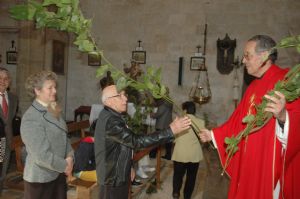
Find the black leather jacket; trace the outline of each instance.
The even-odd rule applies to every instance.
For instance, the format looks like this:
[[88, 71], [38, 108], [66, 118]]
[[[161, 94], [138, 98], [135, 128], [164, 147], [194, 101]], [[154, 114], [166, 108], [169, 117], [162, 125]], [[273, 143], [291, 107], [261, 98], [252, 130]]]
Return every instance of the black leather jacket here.
[[121, 114], [108, 107], [104, 107], [100, 114], [96, 125], [95, 136], [95, 151], [96, 167], [98, 183], [102, 185], [120, 186], [129, 182], [133, 149], [139, 149], [168, 142], [173, 140], [174, 136], [170, 128], [147, 135], [136, 134], [131, 131], [126, 124]]

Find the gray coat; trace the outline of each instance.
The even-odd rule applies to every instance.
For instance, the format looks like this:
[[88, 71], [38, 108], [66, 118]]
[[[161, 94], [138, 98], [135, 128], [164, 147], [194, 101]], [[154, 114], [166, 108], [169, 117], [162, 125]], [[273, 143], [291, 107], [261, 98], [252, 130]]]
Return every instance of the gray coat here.
[[63, 173], [66, 167], [66, 163], [65, 158], [68, 156], [73, 156], [73, 151], [71, 147], [69, 139], [67, 137], [67, 129], [65, 121], [61, 118], [58, 120], [48, 112], [46, 107], [43, 106], [36, 101], [34, 101], [23, 116], [21, 124], [21, 137], [25, 145], [28, 154], [26, 158], [24, 173], [24, 179], [29, 182], [34, 182], [41, 183], [53, 181], [58, 177], [59, 173]]

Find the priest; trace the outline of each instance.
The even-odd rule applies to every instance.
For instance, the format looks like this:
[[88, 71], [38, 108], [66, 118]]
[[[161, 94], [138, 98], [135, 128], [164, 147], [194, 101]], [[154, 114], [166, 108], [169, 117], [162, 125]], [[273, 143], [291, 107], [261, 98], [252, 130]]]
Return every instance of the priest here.
[[283, 79], [288, 70], [279, 68], [275, 63], [277, 56], [277, 51], [272, 48], [276, 45], [274, 40], [268, 36], [264, 35], [256, 35], [247, 41], [244, 50], [243, 62], [249, 74], [257, 78], [249, 85], [240, 103], [228, 120], [222, 125], [210, 131], [206, 129], [201, 129], [199, 135], [202, 141], [206, 142], [212, 141], [217, 149], [223, 166], [224, 167], [227, 158], [225, 138], [235, 136], [245, 128], [246, 124], [242, 122], [242, 119], [249, 114], [255, 114], [255, 106], [261, 103], [263, 97], [270, 99], [265, 110], [272, 113], [274, 115], [267, 124], [257, 131], [244, 138], [238, 145], [239, 149], [233, 156], [228, 165], [225, 169], [231, 180], [228, 195], [228, 199], [262, 199], [277, 198], [293, 199], [300, 198], [300, 191], [299, 187], [300, 179], [300, 119], [300, 99], [296, 100], [288, 104], [283, 94], [276, 92], [274, 96], [265, 95], [267, 92], [273, 89], [277, 81]]

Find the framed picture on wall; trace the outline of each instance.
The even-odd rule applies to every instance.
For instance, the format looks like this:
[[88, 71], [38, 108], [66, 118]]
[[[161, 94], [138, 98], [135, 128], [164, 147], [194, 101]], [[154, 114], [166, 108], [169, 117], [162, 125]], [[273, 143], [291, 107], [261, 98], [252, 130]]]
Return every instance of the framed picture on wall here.
[[190, 70], [200, 70], [204, 68], [205, 60], [205, 58], [203, 57], [191, 57], [190, 64]]
[[53, 40], [52, 53], [52, 70], [57, 74], [64, 75], [65, 70], [64, 72], [65, 55], [65, 43], [61, 41], [55, 40]]
[[15, 64], [13, 65], [17, 64], [17, 52], [15, 51], [7, 51], [6, 54], [6, 58], [7, 64]]
[[101, 64], [101, 55], [89, 54], [88, 55], [88, 65], [91, 66], [100, 66]]
[[144, 64], [146, 63], [146, 51], [132, 51], [132, 59], [136, 61], [137, 63]]

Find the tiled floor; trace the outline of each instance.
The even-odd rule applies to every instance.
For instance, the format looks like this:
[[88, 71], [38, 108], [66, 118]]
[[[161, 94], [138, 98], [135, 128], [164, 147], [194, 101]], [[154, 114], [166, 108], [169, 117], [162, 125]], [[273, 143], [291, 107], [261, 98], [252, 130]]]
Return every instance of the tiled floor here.
[[[227, 177], [221, 175], [222, 170], [220, 166], [218, 156], [216, 151], [212, 149], [208, 150], [204, 149], [204, 154], [207, 161], [200, 162], [195, 188], [192, 197], [194, 199], [223, 199], [227, 198], [227, 190], [229, 181]], [[157, 190], [157, 193], [147, 194], [145, 191], [150, 183], [142, 190], [133, 196], [136, 199], [172, 199], [172, 183], [173, 169], [173, 165], [172, 161], [162, 160], [162, 169], [161, 178], [162, 182], [161, 189]], [[183, 199], [182, 192], [180, 199]]]
[[[221, 169], [216, 151], [212, 149], [206, 150], [204, 148], [204, 154], [207, 161], [202, 161], [200, 164], [196, 184], [192, 198], [195, 199], [222, 199], [227, 198], [228, 177], [221, 176]], [[155, 172], [146, 173], [151, 177], [147, 180], [143, 180], [143, 185], [139, 187], [133, 189], [132, 198], [137, 199], [172, 199], [172, 187], [173, 165], [172, 161], [162, 160], [161, 181], [162, 181], [161, 188], [155, 193], [148, 194], [146, 191], [151, 184], [151, 180], [153, 180]], [[20, 199], [24, 197], [22, 191], [11, 189], [5, 189], [0, 197], [2, 199]], [[70, 188], [68, 192], [68, 198], [71, 199], [75, 198], [75, 192], [74, 188]], [[93, 199], [97, 199], [97, 193], [93, 195]], [[179, 198], [183, 199], [183, 197]]]

